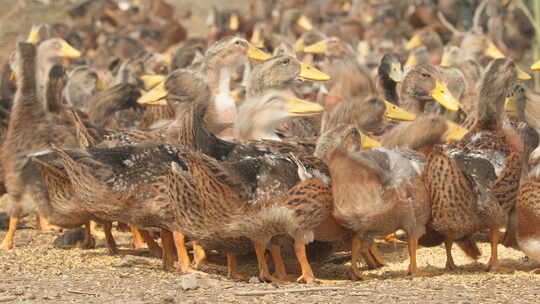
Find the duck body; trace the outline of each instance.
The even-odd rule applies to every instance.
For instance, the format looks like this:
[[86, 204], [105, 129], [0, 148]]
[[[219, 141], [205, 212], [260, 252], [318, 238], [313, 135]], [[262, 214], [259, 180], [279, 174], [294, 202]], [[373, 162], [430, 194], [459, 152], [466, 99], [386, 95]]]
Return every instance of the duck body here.
[[[421, 155], [389, 150], [384, 148], [352, 154], [337, 154], [329, 164], [331, 174], [334, 182], [333, 191], [336, 200], [334, 215], [344, 226], [358, 233], [367, 234], [389, 234], [399, 229], [403, 229], [412, 235], [419, 237], [424, 233], [422, 226], [426, 224], [430, 217], [429, 212], [430, 208], [427, 197], [427, 193], [422, 183], [421, 173], [425, 162]], [[346, 181], [366, 180], [365, 186], [360, 186], [362, 190], [352, 191], [351, 187], [358, 187], [356, 183], [349, 183]], [[399, 173], [392, 177], [386, 176], [385, 169]], [[359, 166], [358, 170], [345, 170], [348, 165]]]
[[534, 176], [524, 183], [520, 188], [516, 206], [517, 225], [516, 230], [516, 238], [519, 248], [528, 256], [538, 262], [540, 262], [540, 234], [538, 231], [538, 227], [540, 227], [540, 201], [538, 197], [538, 189], [540, 189], [540, 180], [538, 176]]

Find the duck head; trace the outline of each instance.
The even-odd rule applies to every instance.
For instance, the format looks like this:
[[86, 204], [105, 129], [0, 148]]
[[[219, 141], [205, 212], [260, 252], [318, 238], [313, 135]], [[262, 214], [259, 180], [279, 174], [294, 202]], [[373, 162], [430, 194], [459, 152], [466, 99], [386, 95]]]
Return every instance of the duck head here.
[[275, 129], [282, 123], [290, 118], [300, 116], [308, 116], [321, 113], [324, 109], [321, 105], [289, 96], [282, 92], [276, 91], [271, 91], [260, 97], [254, 98], [243, 103], [238, 110], [237, 120], [234, 127], [234, 134], [235, 138], [240, 140], [261, 139], [279, 139], [275, 133]]
[[266, 91], [271, 89], [280, 90], [288, 89], [296, 80], [323, 81], [330, 80], [330, 77], [324, 73], [309, 65], [303, 63], [291, 56], [278, 56], [264, 62], [254, 67], [250, 77], [247, 90], [247, 94], [249, 98], [262, 94]]

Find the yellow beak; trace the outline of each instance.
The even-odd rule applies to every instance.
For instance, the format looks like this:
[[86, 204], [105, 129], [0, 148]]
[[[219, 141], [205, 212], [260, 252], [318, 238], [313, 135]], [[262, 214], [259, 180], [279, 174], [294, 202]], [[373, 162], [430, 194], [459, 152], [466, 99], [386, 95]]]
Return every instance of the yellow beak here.
[[149, 90], [153, 88], [160, 83], [164, 82], [165, 78], [165, 76], [161, 75], [144, 75], [139, 78], [143, 81], [143, 82], [145, 90]]
[[304, 63], [301, 63], [301, 70], [299, 75], [298, 76], [303, 79], [307, 80], [318, 81], [325, 81], [330, 80], [330, 76], [329, 76], [321, 71], [311, 66]]
[[487, 49], [485, 50], [484, 54], [488, 57], [492, 59], [495, 59], [504, 58], [505, 56], [496, 46], [493, 42], [490, 42]]
[[296, 98], [292, 97], [284, 97], [288, 104], [287, 110], [291, 116], [304, 116], [317, 114], [323, 112], [324, 108], [320, 105], [316, 103], [311, 102]]
[[527, 73], [517, 66], [516, 65], [517, 73], [517, 79], [520, 80], [530, 80], [531, 78], [531, 76]]
[[107, 89], [108, 86], [107, 85], [102, 79], [98, 78], [97, 81], [96, 86], [96, 90], [98, 91], [102, 91], [106, 89]]
[[417, 65], [418, 65], [418, 60], [415, 54], [410, 54], [408, 57], [407, 61], [405, 63], [405, 67], [413, 67]]
[[445, 67], [451, 67], [452, 65], [452, 63], [451, 56], [447, 54], [443, 54], [441, 61], [440, 66]]
[[341, 10], [344, 11], [350, 11], [351, 7], [352, 7], [350, 2], [346, 1], [348, 2], [343, 3], [342, 7], [341, 5]]
[[305, 48], [305, 43], [303, 39], [301, 38], [295, 42], [294, 47], [295, 52], [303, 52], [303, 51]]
[[237, 31], [239, 28], [239, 18], [236, 14], [232, 14], [230, 17], [229, 24], [229, 29], [233, 31]]
[[389, 77], [394, 81], [398, 83], [399, 83], [403, 80], [404, 76], [404, 74], [402, 70], [401, 65], [400, 63], [393, 63], [390, 70]]
[[249, 59], [256, 61], [265, 61], [271, 58], [273, 56], [259, 49], [252, 45], [251, 44], [248, 50], [248, 54], [247, 55]]
[[361, 132], [360, 133], [362, 148], [365, 149], [370, 149], [379, 147], [382, 145], [377, 140], [373, 139], [366, 135]]
[[250, 41], [255, 47], [260, 48], [264, 48], [264, 41], [262, 38], [262, 36], [261, 31], [259, 27], [256, 27], [254, 30], [251, 38]]
[[28, 37], [26, 42], [30, 43], [35, 45], [40, 41], [39, 26], [32, 26]]
[[75, 59], [80, 57], [81, 55], [80, 51], [79, 51], [66, 42], [65, 41], [62, 45], [61, 49], [62, 57], [70, 59]]
[[470, 131], [465, 128], [451, 121], [447, 121], [448, 130], [447, 132], [447, 136], [446, 140], [450, 142], [459, 141]]
[[321, 41], [311, 45], [304, 48], [304, 53], [318, 54], [322, 54], [326, 53], [327, 49], [327, 44], [325, 40], [323, 40]]
[[389, 119], [401, 121], [412, 121], [416, 119], [416, 115], [405, 110], [396, 105], [389, 102], [385, 100], [384, 102], [386, 106], [386, 110], [385, 117]]
[[236, 104], [237, 103], [240, 101], [240, 91], [237, 89], [230, 92], [231, 99], [232, 98]]
[[413, 50], [413, 49], [423, 45], [419, 35], [418, 34], [414, 34], [416, 35], [413, 35], [406, 45], [405, 49], [408, 51]]
[[517, 111], [516, 98], [514, 97], [507, 97], [505, 101], [505, 110], [508, 115], [513, 116], [517, 116]]
[[436, 85], [434, 89], [432, 90], [431, 95], [437, 102], [447, 109], [451, 111], [458, 111], [460, 107], [460, 104], [457, 99], [455, 99], [449, 91], [445, 84], [442, 83], [438, 81], [436, 81]]
[[532, 64], [530, 68], [534, 71], [536, 71], [540, 70], [540, 61], [535, 62], [533, 65]]
[[137, 102], [140, 104], [157, 105], [167, 105], [167, 101], [165, 99], [168, 95], [168, 93], [165, 87], [165, 82], [161, 82], [151, 90], [140, 97]]
[[307, 31], [311, 31], [313, 28], [313, 26], [310, 20], [304, 15], [303, 15], [298, 19], [297, 24], [298, 25], [303, 28], [303, 29]]

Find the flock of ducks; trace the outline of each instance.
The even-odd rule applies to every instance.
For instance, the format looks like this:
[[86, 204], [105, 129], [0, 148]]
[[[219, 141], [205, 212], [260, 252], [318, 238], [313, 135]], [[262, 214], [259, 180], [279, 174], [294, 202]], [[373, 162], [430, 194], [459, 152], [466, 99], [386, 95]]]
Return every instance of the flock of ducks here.
[[[499, 263], [497, 249], [500, 242], [518, 248], [540, 263], [540, 208], [539, 95], [523, 83], [532, 78], [515, 64], [530, 46], [534, 27], [521, 0], [482, 0], [469, 18], [470, 8], [462, 8], [459, 1], [371, 1], [328, 0], [324, 1], [250, 1], [247, 15], [234, 10], [213, 10], [207, 20], [208, 38], [193, 38], [178, 20], [192, 18], [190, 12], [177, 10], [165, 1], [84, 1], [69, 10], [70, 23], [35, 26], [26, 40], [21, 40], [3, 68], [0, 86], [3, 183], [10, 208], [10, 224], [0, 249], [12, 250], [19, 217], [37, 213], [41, 227], [51, 224], [66, 228], [85, 226], [84, 248], [95, 247], [93, 221], [103, 225], [109, 253], [119, 252], [111, 230], [113, 221], [130, 225], [136, 246], [146, 243], [152, 253], [163, 258], [164, 268], [185, 273], [199, 272], [210, 250], [226, 255], [229, 278], [245, 278], [238, 270], [237, 255], [256, 253], [261, 281], [282, 282], [288, 278], [281, 248], [292, 248], [301, 267], [300, 283], [317, 281], [307, 257], [328, 245], [348, 243], [351, 250], [351, 279], [366, 279], [360, 269], [360, 256], [371, 269], [385, 264], [374, 240], [383, 237], [390, 240], [398, 229], [406, 232], [410, 262], [408, 275], [424, 276], [415, 259], [418, 246], [446, 246], [447, 270], [457, 269], [451, 254], [454, 242], [469, 256], [477, 260], [481, 253], [471, 235], [489, 230], [491, 249], [488, 271], [509, 271]], [[270, 271], [265, 255], [269, 248], [274, 271]]]

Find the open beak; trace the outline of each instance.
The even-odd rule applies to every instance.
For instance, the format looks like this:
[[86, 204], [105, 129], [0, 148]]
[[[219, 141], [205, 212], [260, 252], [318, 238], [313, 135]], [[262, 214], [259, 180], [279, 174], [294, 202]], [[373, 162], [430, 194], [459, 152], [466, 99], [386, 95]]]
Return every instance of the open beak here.
[[361, 132], [359, 132], [360, 134], [361, 140], [361, 144], [363, 149], [370, 149], [379, 147], [382, 145], [378, 141], [373, 139]]
[[239, 28], [239, 18], [236, 14], [232, 14], [230, 17], [229, 24], [229, 29], [233, 31], [237, 31]]
[[325, 81], [330, 80], [330, 76], [326, 74], [311, 66], [304, 63], [301, 63], [301, 69], [300, 74], [297, 76], [302, 79], [316, 81]]
[[28, 37], [26, 41], [28, 43], [34, 44], [35, 45], [40, 41], [39, 26], [32, 26]]
[[64, 43], [62, 43], [61, 51], [62, 55], [62, 57], [70, 59], [75, 59], [81, 57], [81, 55], [80, 51], [79, 51], [66, 42]]
[[418, 34], [414, 34], [416, 35], [413, 35], [404, 48], [408, 51], [413, 50], [413, 49], [423, 45], [419, 35]]
[[448, 130], [447, 132], [447, 136], [446, 140], [449, 142], [453, 142], [461, 140], [461, 139], [470, 131], [465, 128], [451, 121], [447, 121]]
[[520, 68], [516, 66], [517, 74], [517, 79], [519, 80], [523, 80], [523, 81], [532, 79], [531, 76]]
[[151, 90], [140, 97], [137, 102], [140, 104], [155, 105], [163, 105], [161, 106], [167, 105], [167, 101], [165, 99], [168, 95], [168, 93], [165, 87], [165, 82], [161, 82]]
[[143, 75], [139, 78], [143, 81], [143, 83], [145, 90], [149, 90], [153, 88], [159, 84], [160, 83], [164, 82], [165, 78], [165, 76], [161, 75]]
[[386, 106], [386, 108], [385, 117], [392, 120], [403, 121], [413, 121], [416, 119], [416, 115], [407, 111], [404, 109], [400, 107], [385, 100], [384, 102]]
[[393, 63], [391, 66], [391, 71], [390, 69], [389, 77], [394, 81], [398, 83], [399, 83], [403, 80], [404, 76], [401, 65], [400, 63]]
[[507, 97], [505, 100], [505, 111], [508, 115], [513, 116], [517, 116], [517, 110], [516, 99], [513, 95], [512, 97]]
[[485, 50], [484, 54], [492, 59], [495, 59], [504, 58], [505, 56], [496, 46], [493, 42], [490, 42], [487, 49]]
[[457, 99], [454, 98], [449, 91], [446, 85], [438, 81], [436, 81], [436, 85], [434, 89], [432, 90], [431, 94], [432, 98], [444, 107], [450, 111], [458, 111], [460, 106], [460, 104]]
[[271, 58], [273, 56], [263, 51], [252, 45], [250, 45], [248, 50], [248, 54], [247, 55], [249, 59], [256, 61], [265, 61]]
[[305, 30], [307, 31], [311, 31], [313, 28], [313, 26], [310, 20], [304, 15], [301, 15], [297, 22], [297, 25], [301, 27]]
[[316, 43], [306, 47], [303, 49], [304, 53], [318, 54], [322, 54], [326, 53], [327, 49], [327, 42], [324, 40], [323, 40]]
[[292, 97], [284, 97], [288, 104], [287, 109], [288, 113], [292, 116], [305, 116], [317, 114], [323, 112], [324, 108], [320, 105], [316, 103], [311, 102], [296, 98]]
[[535, 62], [533, 65], [532, 64], [530, 68], [534, 71], [536, 71], [540, 70], [540, 61]]

